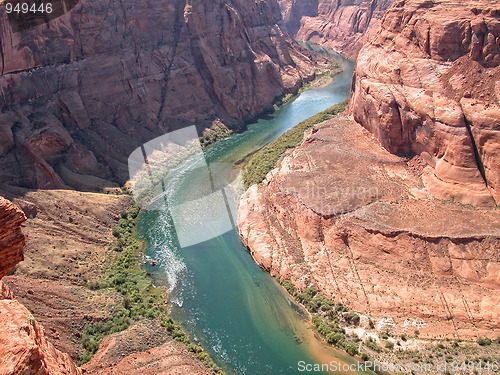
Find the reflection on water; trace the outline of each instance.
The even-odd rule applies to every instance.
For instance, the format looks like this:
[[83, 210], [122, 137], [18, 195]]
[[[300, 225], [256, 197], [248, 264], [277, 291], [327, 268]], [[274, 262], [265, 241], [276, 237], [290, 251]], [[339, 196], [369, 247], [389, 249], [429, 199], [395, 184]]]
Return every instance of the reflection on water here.
[[[298, 371], [298, 362], [314, 363], [336, 361], [353, 363], [353, 359], [325, 345], [315, 337], [305, 312], [291, 301], [289, 297], [276, 281], [258, 267], [244, 247], [236, 231], [231, 231], [207, 241], [183, 248], [179, 245], [172, 220], [166, 211], [145, 211], [141, 217], [138, 230], [148, 242], [147, 255], [158, 261], [157, 268], [147, 268], [153, 275], [156, 283], [170, 286], [173, 317], [182, 323], [193, 339], [201, 343], [228, 373], [256, 375], [267, 375], [306, 373]], [[208, 163], [234, 163], [261, 147], [298, 123], [348, 97], [354, 63], [336, 56], [344, 70], [330, 86], [304, 92], [295, 101], [275, 112], [271, 118], [250, 125], [245, 133], [235, 135], [211, 147], [205, 154]], [[197, 185], [196, 177], [191, 176], [189, 182], [170, 199], [170, 205], [191, 199], [189, 186]], [[210, 226], [192, 233], [192, 237], [211, 238]]]

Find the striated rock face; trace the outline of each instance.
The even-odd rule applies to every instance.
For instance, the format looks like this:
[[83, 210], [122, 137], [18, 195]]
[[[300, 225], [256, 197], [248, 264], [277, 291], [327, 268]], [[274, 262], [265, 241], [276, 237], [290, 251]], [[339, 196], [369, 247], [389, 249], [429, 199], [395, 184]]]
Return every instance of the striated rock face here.
[[375, 35], [385, 10], [390, 6], [393, 0], [278, 0], [288, 29], [291, 35], [300, 40], [318, 43], [332, 47], [354, 59], [363, 45]]
[[[68, 354], [64, 354], [57, 350], [49, 343], [43, 327], [37, 323], [33, 316], [23, 305], [16, 301], [10, 289], [0, 279], [0, 359], [0, 374], [10, 375], [27, 373], [43, 375], [54, 374], [66, 374], [70, 375], [82, 373], [73, 362]], [[23, 257], [24, 236], [21, 231], [21, 225], [26, 219], [23, 213], [9, 201], [0, 196], [0, 278], [6, 275]]]
[[297, 91], [302, 81], [314, 78], [314, 63], [320, 60], [300, 48], [283, 30], [280, 12], [276, 0], [228, 1], [223, 0], [195, 1], [166, 0], [161, 2], [149, 0], [99, 1], [82, 0], [71, 12], [49, 23], [18, 33], [12, 33], [4, 13], [0, 13], [0, 74], [0, 164], [0, 182], [27, 187], [61, 188], [66, 184], [80, 189], [93, 190], [113, 185], [110, 181], [123, 183], [128, 176], [126, 162], [130, 152], [143, 143], [178, 127], [196, 124], [200, 131], [218, 123], [222, 130], [242, 128], [243, 122], [267, 110], [277, 98], [286, 93]]
[[240, 235], [258, 264], [274, 276], [289, 279], [300, 289], [315, 284], [323, 294], [356, 310], [371, 314], [375, 319], [392, 318], [397, 322], [396, 332], [412, 333], [422, 322], [421, 333], [424, 337], [459, 337], [496, 336], [500, 326], [500, 258], [497, 250], [500, 246], [500, 209], [482, 209], [434, 199], [423, 188], [420, 181], [424, 160], [417, 158], [407, 161], [390, 153], [379, 145], [364, 128], [344, 116], [328, 121], [310, 133], [300, 146], [284, 157], [261, 184], [250, 187], [242, 197], [238, 212], [238, 223]]
[[14, 268], [16, 264], [23, 260], [23, 248], [25, 243], [25, 239], [21, 229], [21, 225], [26, 219], [24, 213], [16, 206], [11, 202], [0, 196], [0, 275], [0, 279], [5, 276]]
[[380, 33], [359, 52], [351, 96], [350, 108], [355, 120], [367, 129], [393, 154], [419, 154], [428, 164], [423, 175], [423, 183], [432, 194], [443, 199], [451, 199], [480, 206], [494, 206], [500, 203], [500, 87], [500, 9], [497, 1], [483, 0], [463, 2], [409, 0], [396, 2], [385, 14]]

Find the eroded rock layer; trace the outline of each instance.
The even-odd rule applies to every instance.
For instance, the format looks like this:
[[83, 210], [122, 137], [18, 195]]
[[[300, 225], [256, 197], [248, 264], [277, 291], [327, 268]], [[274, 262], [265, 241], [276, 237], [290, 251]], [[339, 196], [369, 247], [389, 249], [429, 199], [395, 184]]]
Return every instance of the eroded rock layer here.
[[396, 2], [385, 14], [380, 33], [360, 51], [356, 67], [350, 109], [355, 119], [367, 129], [391, 152], [397, 154], [419, 154], [426, 160], [428, 166], [424, 172], [423, 181], [428, 190], [438, 197], [481, 206], [494, 206], [500, 202], [500, 69], [500, 9], [497, 1], [484, 0], [468, 2], [408, 0]]
[[393, 0], [279, 0], [280, 6], [290, 34], [300, 40], [318, 43], [332, 47], [350, 57], [355, 58], [361, 48], [375, 33], [379, 26], [384, 12], [391, 4]]
[[306, 137], [302, 144], [282, 159], [261, 184], [250, 187], [242, 197], [238, 213], [239, 233], [258, 264], [275, 276], [291, 280], [299, 289], [314, 284], [325, 295], [354, 309], [371, 315], [376, 319], [391, 318], [396, 321], [396, 331], [410, 333], [418, 326], [423, 337], [459, 337], [496, 336], [500, 328], [500, 258], [497, 250], [500, 246], [500, 213], [499, 209], [479, 208], [433, 199], [422, 186], [420, 178], [424, 161], [418, 158], [407, 160], [391, 154], [377, 143], [365, 129], [346, 117], [339, 117], [325, 123]]
[[296, 92], [303, 80], [312, 80], [317, 59], [302, 49], [283, 31], [281, 16], [276, 0], [229, 1], [219, 0], [200, 1], [168, 0], [159, 2], [150, 0], [94, 1], [82, 0], [72, 11], [57, 19], [29, 30], [13, 33], [4, 13], [0, 13], [0, 164], [0, 182], [27, 187], [58, 188], [68, 185], [84, 190], [99, 190], [116, 182], [122, 183], [128, 178], [127, 159], [131, 152], [143, 143], [176, 128], [196, 124], [200, 131], [211, 126], [218, 132], [241, 128], [243, 122], [267, 110], [279, 96], [289, 92]]

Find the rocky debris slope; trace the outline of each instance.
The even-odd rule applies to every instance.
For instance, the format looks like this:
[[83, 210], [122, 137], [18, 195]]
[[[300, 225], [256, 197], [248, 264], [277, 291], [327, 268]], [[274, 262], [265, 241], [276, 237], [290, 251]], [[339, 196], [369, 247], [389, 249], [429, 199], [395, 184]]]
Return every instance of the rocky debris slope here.
[[461, 2], [449, 1], [406, 0], [396, 2], [386, 13], [379, 33], [359, 53], [351, 95], [350, 110], [356, 120], [373, 134], [388, 151], [397, 154], [417, 154], [427, 162], [423, 175], [423, 182], [428, 190], [437, 197], [482, 206], [494, 206], [500, 204], [500, 74], [500, 9], [497, 1], [487, 0]]
[[300, 40], [318, 43], [332, 47], [354, 59], [361, 48], [375, 33], [379, 26], [385, 10], [390, 6], [393, 0], [278, 0], [288, 29], [291, 35]]
[[[59, 351], [49, 342], [44, 329], [27, 309], [16, 300], [8, 287], [0, 279], [0, 359], [0, 374], [12, 375], [24, 373], [37, 374], [65, 374], [69, 375], [82, 374], [68, 355]], [[8, 273], [23, 257], [24, 236], [21, 231], [21, 223], [26, 220], [22, 211], [1, 196], [0, 198], [0, 278]]]
[[346, 117], [338, 117], [324, 123], [307, 135], [301, 145], [282, 158], [261, 184], [251, 186], [242, 197], [238, 213], [238, 223], [240, 235], [258, 264], [274, 276], [291, 280], [299, 289], [314, 284], [325, 295], [354, 309], [371, 315], [377, 320], [394, 319], [396, 333], [411, 333], [418, 327], [423, 337], [460, 337], [495, 336], [500, 328], [500, 258], [497, 250], [500, 246], [500, 213], [498, 209], [478, 208], [434, 199], [421, 187], [420, 176], [423, 161], [402, 159], [382, 148], [365, 129]]
[[213, 134], [241, 128], [244, 122], [272, 107], [273, 102], [284, 94], [297, 91], [302, 82], [314, 78], [316, 63], [329, 63], [299, 47], [285, 32], [276, 0], [212, 0], [204, 1], [168, 0], [161, 2], [149, 0], [97, 1], [82, 0], [71, 12], [46, 24], [22, 32], [12, 33], [4, 11], [0, 13], [0, 164], [0, 182], [27, 187], [60, 188], [69, 185], [81, 190], [99, 190], [116, 182], [122, 183], [128, 178], [127, 159], [131, 152], [140, 145], [175, 128], [196, 124], [201, 135], [203, 129], [213, 127]]

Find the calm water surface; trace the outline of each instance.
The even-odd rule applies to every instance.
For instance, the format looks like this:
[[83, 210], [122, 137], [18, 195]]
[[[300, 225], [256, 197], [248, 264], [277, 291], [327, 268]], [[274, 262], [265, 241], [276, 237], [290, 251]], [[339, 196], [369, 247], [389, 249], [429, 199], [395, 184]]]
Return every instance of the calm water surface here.
[[[148, 243], [146, 255], [158, 261], [158, 266], [148, 268], [157, 284], [168, 286], [171, 294], [173, 318], [182, 323], [192, 338], [202, 344], [222, 368], [229, 374], [268, 375], [308, 373], [298, 371], [298, 362], [317, 363], [328, 363], [333, 360], [346, 363], [354, 363], [352, 358], [323, 344], [315, 336], [305, 312], [294, 303], [274, 279], [260, 269], [242, 244], [236, 230], [197, 245], [180, 249], [171, 219], [166, 212], [150, 211], [142, 213], [138, 230]], [[291, 103], [274, 113], [271, 118], [249, 125], [247, 131], [233, 136], [216, 144], [207, 151], [205, 156], [209, 162], [236, 162], [263, 146], [300, 122], [348, 97], [354, 63], [335, 55], [344, 72], [336, 76], [334, 83], [326, 87], [307, 91]], [[176, 196], [181, 201], [187, 200], [190, 189], [181, 189]], [[189, 184], [197, 184], [191, 179]], [[311, 372], [319, 375], [323, 372]]]

